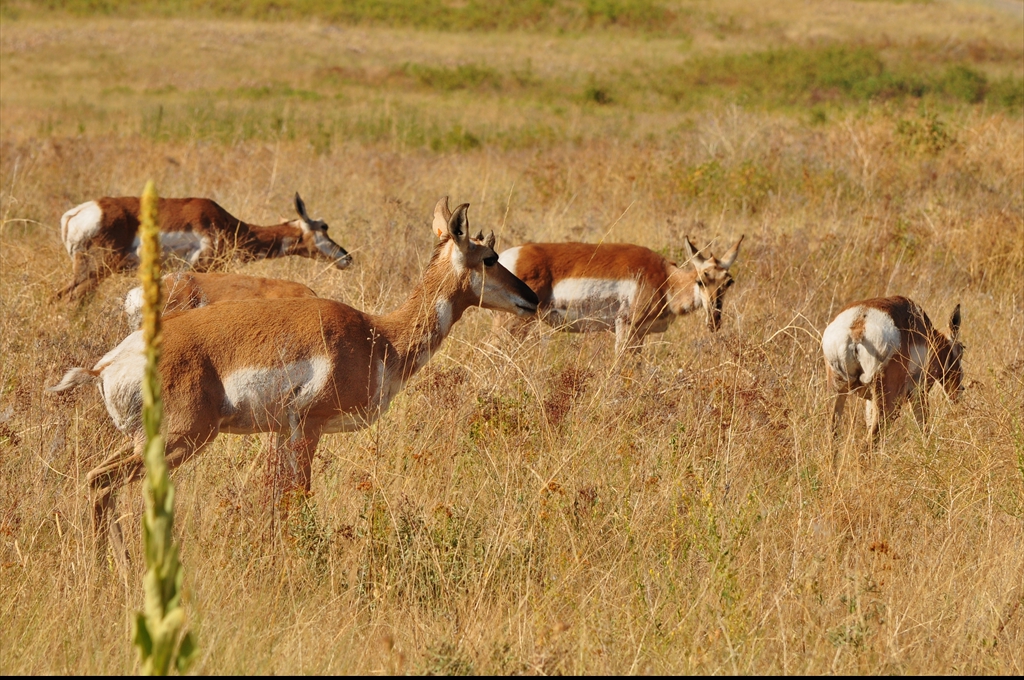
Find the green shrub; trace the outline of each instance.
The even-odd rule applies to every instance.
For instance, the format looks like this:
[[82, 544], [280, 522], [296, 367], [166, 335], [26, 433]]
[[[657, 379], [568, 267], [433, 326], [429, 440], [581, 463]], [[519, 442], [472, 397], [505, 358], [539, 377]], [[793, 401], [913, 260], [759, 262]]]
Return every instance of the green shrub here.
[[937, 89], [946, 94], [969, 103], [978, 103], [984, 99], [987, 88], [987, 80], [984, 75], [977, 72], [964, 65], [955, 65], [948, 68], [937, 83]]

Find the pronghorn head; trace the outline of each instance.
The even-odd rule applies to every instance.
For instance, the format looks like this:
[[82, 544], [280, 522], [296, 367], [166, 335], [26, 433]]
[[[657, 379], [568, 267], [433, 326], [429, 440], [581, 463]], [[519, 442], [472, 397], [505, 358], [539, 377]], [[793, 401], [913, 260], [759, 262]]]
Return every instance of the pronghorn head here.
[[704, 308], [708, 326], [711, 331], [717, 331], [720, 326], [723, 301], [725, 292], [735, 281], [728, 271], [734, 262], [744, 237], [742, 234], [738, 241], [720, 260], [712, 254], [705, 258], [688, 238], [684, 236], [684, 248], [696, 271], [696, 285]]
[[295, 207], [301, 219], [290, 222], [301, 230], [301, 235], [299, 239], [289, 245], [286, 254], [302, 255], [307, 257], [329, 261], [338, 269], [345, 269], [352, 263], [352, 256], [342, 247], [333, 241], [327, 234], [328, 225], [323, 220], [314, 220], [309, 217], [304, 203], [297, 191], [295, 197]]
[[447, 277], [454, 277], [457, 288], [467, 296], [467, 304], [524, 315], [536, 313], [538, 301], [536, 294], [523, 282], [498, 262], [498, 255], [494, 250], [495, 238], [493, 232], [485, 237], [481, 231], [474, 237], [469, 236], [468, 203], [460, 205], [453, 211], [449, 209], [448, 200], [447, 195], [435, 205], [432, 225], [435, 235], [441, 240], [432, 262], [451, 263]]
[[961, 321], [960, 305], [958, 304], [951, 315], [948, 332], [948, 346], [941, 346], [937, 352], [938, 366], [941, 373], [934, 377], [942, 383], [944, 389], [951, 400], [957, 400], [963, 391], [963, 376], [962, 357], [964, 346], [960, 341], [959, 336]]

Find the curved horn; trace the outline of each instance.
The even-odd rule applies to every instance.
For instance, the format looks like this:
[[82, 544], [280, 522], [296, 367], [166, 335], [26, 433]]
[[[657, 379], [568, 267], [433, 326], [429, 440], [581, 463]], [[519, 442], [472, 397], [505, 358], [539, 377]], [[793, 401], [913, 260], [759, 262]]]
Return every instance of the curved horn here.
[[721, 258], [720, 263], [721, 267], [727, 270], [731, 267], [738, 253], [741, 244], [744, 239], [745, 235], [741, 235], [741, 236], [734, 246]]
[[434, 209], [432, 226], [436, 236], [439, 238], [443, 237], [448, 231], [448, 223], [452, 215], [448, 202], [448, 196], [445, 196], [437, 202]]
[[488, 235], [486, 239], [485, 244], [488, 248], [494, 249], [495, 241], [495, 236], [492, 230]]
[[958, 303], [951, 316], [949, 324], [951, 340], [955, 342], [958, 338], [961, 325], [961, 317], [960, 304]]

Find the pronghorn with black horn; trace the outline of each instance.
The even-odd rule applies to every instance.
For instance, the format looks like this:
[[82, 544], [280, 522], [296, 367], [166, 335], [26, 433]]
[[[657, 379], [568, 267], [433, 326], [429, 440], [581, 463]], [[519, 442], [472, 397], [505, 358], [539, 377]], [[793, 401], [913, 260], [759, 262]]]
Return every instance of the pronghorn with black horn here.
[[[296, 192], [294, 204], [300, 218], [271, 226], [251, 225], [233, 216], [214, 201], [204, 198], [161, 198], [158, 203], [163, 257], [178, 257], [194, 270], [203, 271], [219, 258], [232, 256], [247, 260], [298, 255], [327, 261], [340, 269], [346, 268], [353, 258], [327, 235], [328, 226], [324, 221], [311, 219], [300, 196]], [[73, 262], [72, 282], [57, 293], [57, 297], [81, 298], [107, 275], [138, 266], [138, 235], [140, 199], [136, 197], [104, 197], [81, 204], [67, 211], [61, 218], [61, 238]]]
[[[483, 242], [470, 238], [466, 203], [449, 213], [445, 197], [435, 207], [434, 224], [445, 226], [419, 285], [396, 311], [381, 316], [365, 313], [339, 302], [320, 298], [304, 299], [224, 301], [165, 319], [160, 369], [165, 415], [167, 463], [173, 469], [200, 452], [220, 434], [278, 433], [284, 441], [292, 485], [309, 491], [312, 459], [322, 434], [360, 430], [372, 424], [387, 410], [392, 399], [436, 351], [464, 312], [473, 305], [516, 314], [534, 314], [538, 300], [532, 291], [499, 263], [491, 235]], [[132, 437], [134, 445], [109, 457], [86, 475], [93, 495], [94, 525], [104, 537], [115, 490], [142, 475], [141, 381], [144, 363], [142, 333], [136, 330], [90, 369], [72, 368], [50, 391], [59, 392], [95, 381], [116, 426]]]
[[894, 296], [854, 302], [843, 308], [822, 334], [822, 348], [825, 356], [827, 380], [830, 388], [837, 392], [832, 417], [833, 436], [838, 435], [840, 421], [847, 397], [852, 394], [864, 398], [869, 441], [874, 442], [883, 426], [896, 415], [907, 400], [911, 402], [916, 419], [923, 430], [928, 418], [928, 390], [935, 381], [941, 383], [950, 399], [957, 399], [963, 389], [962, 344], [959, 340], [961, 317], [959, 303], [952, 313], [947, 334], [934, 328], [928, 316], [919, 305], [906, 297]]
[[[318, 296], [313, 290], [303, 284], [287, 280], [251, 276], [233, 273], [195, 272], [176, 272], [163, 275], [163, 286], [165, 302], [163, 311], [165, 315], [197, 308], [225, 300], [301, 298]], [[124, 308], [130, 328], [135, 329], [139, 327], [142, 317], [143, 290], [141, 286], [132, 289], [125, 295]]]
[[[685, 237], [684, 246], [691, 267], [678, 265], [648, 248], [626, 243], [595, 244], [579, 243], [531, 243], [504, 250], [500, 255], [500, 262], [535, 291], [540, 299], [538, 317], [553, 327], [571, 332], [614, 330], [616, 353], [628, 350], [639, 352], [647, 334], [664, 332], [677, 316], [703, 309], [708, 328], [713, 331], [720, 328], [723, 296], [734, 280], [729, 273], [743, 240], [743, 235], [720, 260], [711, 254], [706, 257]], [[510, 320], [509, 331], [521, 336], [528, 322]]]

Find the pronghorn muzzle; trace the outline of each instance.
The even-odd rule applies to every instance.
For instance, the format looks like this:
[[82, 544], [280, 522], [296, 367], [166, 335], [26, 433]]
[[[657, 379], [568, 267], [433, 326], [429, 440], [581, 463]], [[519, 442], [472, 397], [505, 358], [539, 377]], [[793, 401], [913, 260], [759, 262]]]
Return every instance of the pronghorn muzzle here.
[[320, 254], [333, 263], [335, 267], [342, 270], [348, 267], [352, 262], [352, 256], [342, 247], [329, 238], [325, 233], [316, 233], [314, 236], [314, 242], [317, 249]]

